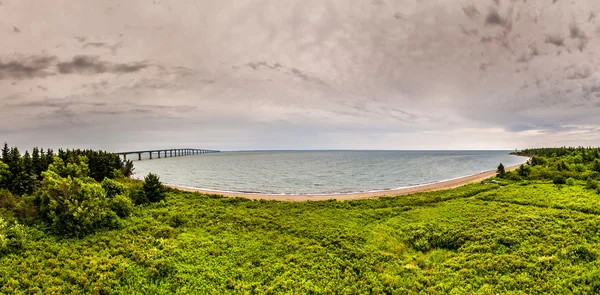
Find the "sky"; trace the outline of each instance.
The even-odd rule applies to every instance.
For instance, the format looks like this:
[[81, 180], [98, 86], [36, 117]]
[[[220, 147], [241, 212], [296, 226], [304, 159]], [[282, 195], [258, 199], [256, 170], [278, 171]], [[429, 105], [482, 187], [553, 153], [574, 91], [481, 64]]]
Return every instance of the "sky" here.
[[239, 1], [223, 0], [100, 0], [0, 0], [0, 140], [29, 150], [32, 146], [100, 149], [115, 151], [178, 147], [226, 150], [275, 149], [508, 149], [548, 146], [600, 146], [600, 1], [594, 0], [250, 0]]

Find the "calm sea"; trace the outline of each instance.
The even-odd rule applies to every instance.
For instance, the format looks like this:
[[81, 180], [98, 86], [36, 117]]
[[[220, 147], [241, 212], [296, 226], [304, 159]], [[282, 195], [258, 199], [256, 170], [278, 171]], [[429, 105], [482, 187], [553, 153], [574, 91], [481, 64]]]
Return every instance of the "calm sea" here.
[[374, 191], [394, 189], [437, 182], [475, 174], [496, 169], [499, 163], [509, 166], [524, 163], [527, 158], [508, 155], [509, 151], [253, 151], [249, 152], [226, 152], [148, 160], [135, 161], [135, 178], [142, 178], [150, 172], [158, 174], [164, 183], [179, 186], [221, 191], [280, 194], [330, 194]]

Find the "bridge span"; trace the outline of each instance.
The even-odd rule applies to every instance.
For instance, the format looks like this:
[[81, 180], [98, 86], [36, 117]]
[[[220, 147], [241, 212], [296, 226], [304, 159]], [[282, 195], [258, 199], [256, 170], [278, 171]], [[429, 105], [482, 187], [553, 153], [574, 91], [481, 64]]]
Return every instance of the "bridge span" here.
[[121, 152], [113, 153], [122, 157], [126, 162], [127, 158], [127, 155], [133, 155], [138, 154], [138, 160], [141, 161], [142, 159], [142, 154], [149, 154], [149, 159], [153, 159], [153, 155], [157, 155], [157, 158], [161, 158], [161, 154], [163, 154], [165, 158], [170, 157], [175, 157], [182, 156], [203, 154], [212, 153], [217, 153], [221, 151], [215, 150], [198, 149], [182, 148], [175, 149], [161, 149], [151, 150], [137, 151]]

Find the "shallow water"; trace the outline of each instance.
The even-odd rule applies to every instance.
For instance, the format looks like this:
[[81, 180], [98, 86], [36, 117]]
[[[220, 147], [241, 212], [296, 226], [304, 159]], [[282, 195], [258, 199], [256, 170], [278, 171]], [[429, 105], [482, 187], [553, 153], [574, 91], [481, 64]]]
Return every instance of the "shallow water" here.
[[508, 155], [509, 151], [255, 151], [251, 152], [226, 152], [149, 160], [135, 161], [135, 178], [142, 178], [150, 172], [158, 174], [164, 183], [186, 187], [223, 191], [280, 194], [330, 194], [374, 191], [394, 189], [437, 182], [475, 174], [495, 169], [502, 162], [506, 167], [526, 162], [527, 158]]

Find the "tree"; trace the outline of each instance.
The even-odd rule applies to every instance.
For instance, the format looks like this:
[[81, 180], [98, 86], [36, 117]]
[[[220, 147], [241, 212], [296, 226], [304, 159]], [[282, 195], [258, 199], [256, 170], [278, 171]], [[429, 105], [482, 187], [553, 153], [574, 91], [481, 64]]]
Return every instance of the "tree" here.
[[156, 202], [164, 200], [166, 194], [164, 187], [160, 181], [159, 177], [155, 174], [151, 173], [145, 177], [143, 187], [143, 192], [146, 198], [151, 202]]
[[600, 161], [598, 161], [597, 158], [594, 162], [592, 169], [593, 171], [600, 172]]
[[6, 142], [5, 142], [3, 147], [2, 150], [2, 161], [7, 164], [8, 164], [7, 162], [9, 151], [10, 151], [8, 146]]
[[528, 177], [530, 175], [531, 171], [531, 170], [528, 166], [522, 165], [520, 165], [520, 166], [517, 170], [518, 175], [524, 178]]
[[0, 189], [4, 188], [5, 189], [9, 189], [12, 181], [12, 178], [9, 167], [8, 165], [3, 163], [4, 162], [0, 162]]
[[122, 170], [123, 175], [126, 177], [130, 177], [134, 172], [133, 162], [131, 160], [127, 160], [123, 165]]
[[62, 177], [53, 171], [49, 170], [42, 173], [43, 177], [41, 188], [37, 193], [40, 201], [40, 212], [42, 215], [58, 233], [67, 235], [82, 236], [103, 227], [109, 227], [114, 226], [118, 218], [116, 214], [111, 208], [111, 203], [105, 191], [99, 183], [86, 181], [80, 178]]
[[504, 177], [506, 173], [504, 165], [501, 163], [500, 163], [497, 168], [497, 177], [503, 178]]
[[41, 157], [39, 148], [35, 147], [34, 147], [32, 151], [32, 160], [33, 172], [39, 180], [42, 172], [45, 171]]

